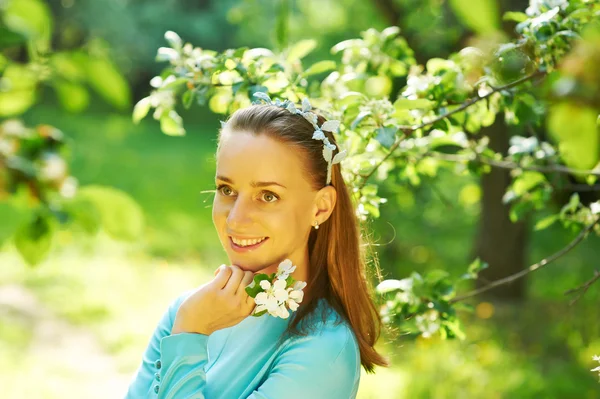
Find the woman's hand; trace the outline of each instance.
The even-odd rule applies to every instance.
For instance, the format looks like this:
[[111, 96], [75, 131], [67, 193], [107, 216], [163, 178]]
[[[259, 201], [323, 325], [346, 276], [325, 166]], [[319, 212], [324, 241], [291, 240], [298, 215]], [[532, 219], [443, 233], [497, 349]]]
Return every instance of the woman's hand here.
[[235, 265], [229, 266], [222, 265], [216, 272], [216, 277], [211, 281], [201, 286], [183, 302], [178, 310], [171, 334], [188, 332], [208, 335], [218, 330], [235, 325], [250, 315], [255, 306], [254, 298], [250, 297], [245, 290], [254, 278], [254, 272], [244, 271]]

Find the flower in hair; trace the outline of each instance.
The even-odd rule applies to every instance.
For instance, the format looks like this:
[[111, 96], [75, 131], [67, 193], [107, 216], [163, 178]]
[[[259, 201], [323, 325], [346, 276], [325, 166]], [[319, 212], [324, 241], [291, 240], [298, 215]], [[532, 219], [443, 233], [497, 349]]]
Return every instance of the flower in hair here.
[[347, 154], [346, 150], [340, 151], [333, 157], [333, 152], [337, 147], [329, 141], [324, 132], [327, 131], [333, 133], [339, 129], [340, 121], [334, 120], [329, 120], [325, 122], [320, 126], [318, 124], [318, 116], [312, 111], [312, 107], [307, 97], [302, 100], [302, 106], [300, 110], [289, 100], [280, 101], [280, 99], [272, 100], [269, 95], [263, 92], [257, 92], [253, 95], [265, 103], [279, 107], [287, 110], [293, 114], [299, 114], [312, 124], [315, 130], [312, 137], [314, 139], [323, 141], [323, 156], [328, 165], [327, 172], [327, 176], [326, 185], [330, 184], [331, 180], [331, 169], [332, 165], [339, 163], [345, 158]]
[[296, 268], [289, 259], [286, 259], [279, 264], [277, 272], [269, 275], [264, 273], [256, 274], [252, 283], [246, 288], [246, 292], [255, 300], [256, 306], [252, 313], [253, 316], [258, 317], [266, 313], [286, 320], [290, 315], [289, 311], [296, 311], [303, 298], [304, 294], [302, 290], [306, 287], [307, 283], [300, 281], [295, 281], [290, 275]]

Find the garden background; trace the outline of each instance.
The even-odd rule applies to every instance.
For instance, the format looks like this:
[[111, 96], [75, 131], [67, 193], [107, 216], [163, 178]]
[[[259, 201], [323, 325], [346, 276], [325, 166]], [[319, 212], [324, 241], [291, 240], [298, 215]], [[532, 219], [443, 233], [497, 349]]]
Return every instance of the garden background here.
[[[166, 45], [165, 32], [172, 31], [195, 46], [218, 51], [245, 46], [275, 48], [313, 38], [318, 45], [302, 61], [306, 66], [323, 59], [340, 59], [329, 50], [338, 42], [362, 36], [361, 32], [398, 26], [419, 65], [435, 57], [445, 58], [467, 46], [483, 46], [495, 40], [508, 41], [514, 36], [515, 22], [501, 17], [505, 11], [523, 11], [541, 2], [487, 0], [465, 7], [462, 0], [320, 0], [293, 1], [239, 0], [204, 1], [79, 0], [0, 0], [1, 72], [8, 79], [7, 59], [24, 65], [36, 57], [19, 39], [20, 34], [30, 43], [42, 36], [54, 53], [81, 51], [78, 56], [57, 58], [52, 65], [71, 77], [80, 72], [74, 66], [86, 54], [88, 68], [79, 82], [51, 74], [41, 83], [29, 83], [26, 74], [12, 81], [21, 91], [35, 86], [35, 96], [25, 100], [0, 83], [0, 123], [18, 116], [25, 126], [51, 125], [65, 134], [69, 173], [81, 188], [92, 187], [112, 216], [100, 227], [85, 223], [88, 208], [79, 208], [81, 225], [55, 227], [38, 260], [39, 246], [19, 239], [18, 226], [39, 203], [23, 190], [9, 191], [6, 174], [0, 174], [0, 386], [5, 398], [102, 398], [122, 396], [161, 313], [179, 293], [210, 280], [213, 270], [226, 260], [211, 221], [212, 192], [214, 188], [214, 153], [221, 114], [214, 113], [215, 104], [179, 109], [187, 134], [177, 137], [161, 133], [161, 124], [149, 117], [136, 124], [132, 120], [133, 106], [152, 91], [149, 81], [165, 67], [156, 61], [157, 49]], [[592, 357], [600, 353], [599, 285], [592, 285], [574, 304], [565, 292], [589, 281], [600, 267], [600, 239], [593, 233], [569, 253], [533, 274], [470, 299], [472, 310], [459, 312], [465, 339], [443, 340], [439, 336], [383, 337], [377, 347], [392, 359], [392, 367], [362, 376], [358, 398], [596, 398], [600, 391]], [[460, 175], [443, 170], [436, 174], [402, 179], [382, 190], [388, 201], [380, 206], [380, 217], [368, 220], [382, 274], [385, 279], [399, 279], [441, 268], [453, 276], [462, 275], [478, 253], [490, 264], [483, 282], [507, 276], [562, 249], [581, 232], [555, 223], [541, 230], [538, 222], [557, 211], [576, 191], [587, 204], [600, 199], [596, 182], [555, 191], [552, 200], [514, 224], [509, 217], [510, 207], [501, 202], [507, 183], [500, 177], [484, 181], [476, 174]], [[487, 128], [487, 133], [508, 136], [515, 134], [500, 121]], [[395, 94], [407, 81], [389, 81]], [[494, 244], [482, 251], [480, 237], [487, 237]], [[494, 205], [482, 212], [484, 200]]]

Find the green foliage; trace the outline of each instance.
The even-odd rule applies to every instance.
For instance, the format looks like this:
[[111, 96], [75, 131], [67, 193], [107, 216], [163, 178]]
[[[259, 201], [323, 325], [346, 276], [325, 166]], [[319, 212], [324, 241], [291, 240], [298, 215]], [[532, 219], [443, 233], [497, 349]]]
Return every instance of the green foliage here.
[[14, 238], [15, 246], [26, 262], [32, 266], [37, 264], [46, 257], [51, 247], [54, 230], [53, 221], [51, 216], [43, 213], [39, 213], [34, 215], [33, 219], [22, 225], [16, 232]]
[[475, 32], [483, 34], [493, 32], [499, 29], [499, 5], [497, 1], [493, 0], [482, 0], [474, 2], [467, 2], [459, 0], [451, 0], [449, 3], [463, 24], [475, 31]]
[[[185, 44], [173, 31], [164, 35], [171, 46], [158, 49], [157, 60], [170, 63], [152, 82], [153, 92], [136, 105], [133, 118], [138, 121], [154, 108], [153, 119], [160, 120], [166, 134], [183, 134], [183, 122], [174, 108], [181, 99], [187, 108], [195, 102], [219, 113], [230, 113], [251, 103], [257, 90], [298, 103], [307, 96], [328, 117], [342, 121], [337, 142], [352, 155], [344, 161], [343, 174], [353, 188], [358, 218], [380, 217], [379, 205], [387, 201], [378, 195], [378, 187], [393, 185], [390, 175], [417, 187], [425, 179], [435, 178], [441, 169], [446, 168], [460, 174], [467, 172], [479, 175], [497, 167], [514, 169], [511, 184], [503, 200], [511, 205], [511, 219], [516, 222], [529, 212], [542, 209], [549, 200], [554, 188], [543, 171], [569, 170], [569, 145], [589, 144], [594, 132], [591, 121], [598, 116], [598, 105], [588, 99], [589, 105], [581, 122], [586, 134], [574, 140], [566, 115], [551, 116], [548, 122], [569, 133], [557, 134], [558, 152], [552, 143], [540, 142], [536, 137], [514, 136], [508, 156], [489, 149], [489, 138], [474, 136], [483, 127], [490, 126], [501, 111], [509, 123], [526, 125], [532, 129], [542, 124], [549, 99], [560, 98], [567, 103], [572, 100], [562, 90], [548, 92], [553, 83], [570, 74], [572, 82], [583, 81], [588, 75], [560, 62], [573, 56], [572, 48], [584, 48], [579, 57], [593, 57], [595, 34], [580, 39], [581, 31], [592, 22], [592, 14], [600, 12], [599, 4], [575, 1], [562, 8], [529, 7], [526, 14], [509, 14], [506, 18], [520, 20], [516, 31], [521, 35], [514, 42], [500, 44], [487, 52], [470, 46], [446, 59], [432, 58], [423, 66], [416, 66], [412, 51], [395, 26], [382, 30], [369, 29], [361, 34], [361, 38], [346, 40], [332, 47], [332, 53], [342, 55], [339, 63], [325, 58], [305, 68], [300, 59], [315, 47], [315, 42], [302, 42], [276, 53], [263, 48], [230, 49], [220, 53]], [[459, 280], [475, 278], [483, 263], [475, 261], [461, 279], [452, 279], [446, 272], [434, 271], [425, 275], [414, 273], [409, 279], [401, 280], [407, 287], [394, 286], [394, 299], [383, 308], [388, 321], [400, 325], [412, 334], [439, 334], [445, 337], [462, 336], [452, 299]], [[481, 30], [483, 25], [496, 26], [497, 12], [491, 2], [479, 2], [475, 19], [458, 2], [454, 2], [455, 11], [472, 27]], [[581, 227], [594, 221], [590, 206], [582, 206], [575, 211], [562, 211], [562, 224]], [[600, 155], [598, 145], [591, 145], [582, 168], [592, 168]], [[392, 81], [399, 78], [407, 81], [398, 98], [390, 98]], [[595, 171], [578, 171], [586, 177], [594, 176]], [[542, 80], [545, 91], [532, 90]], [[545, 221], [537, 227], [547, 227], [551, 222]], [[169, 125], [163, 126], [165, 115], [169, 118]]]
[[[93, 185], [87, 185], [79, 190], [78, 198], [93, 205], [98, 212], [102, 226], [107, 233], [116, 239], [123, 240], [136, 240], [140, 235], [143, 229], [144, 220], [143, 213], [140, 207], [132, 198], [121, 191], [113, 188]], [[82, 221], [85, 227], [90, 231], [97, 230], [95, 218], [93, 215], [91, 220], [87, 219]]]
[[[53, 88], [61, 105], [68, 111], [80, 112], [86, 109], [90, 102], [89, 88], [93, 88], [106, 102], [121, 110], [128, 109], [131, 102], [128, 84], [110, 59], [106, 45], [97, 40], [87, 43], [86, 49], [52, 52], [51, 41], [54, 31], [53, 19], [47, 4], [41, 0], [8, 0], [0, 10], [0, 118], [12, 118], [0, 121], [0, 206], [27, 210], [32, 216], [32, 220], [24, 221], [18, 212], [6, 222], [0, 236], [0, 242], [14, 234], [14, 245], [29, 264], [34, 265], [43, 260], [51, 248], [56, 222], [63, 224], [76, 219], [83, 231], [93, 234], [98, 231], [100, 224], [113, 236], [124, 239], [132, 239], [138, 236], [142, 225], [141, 210], [120, 192], [100, 192], [92, 187], [86, 192], [93, 197], [77, 198], [77, 180], [69, 174], [67, 160], [69, 153], [69, 141], [59, 129], [42, 123], [34, 128], [26, 127], [17, 117], [31, 109], [38, 101], [38, 94], [44, 86]], [[105, 196], [88, 208], [90, 201], [98, 195]], [[25, 61], [20, 53], [27, 54]], [[170, 130], [167, 123], [163, 129]]]

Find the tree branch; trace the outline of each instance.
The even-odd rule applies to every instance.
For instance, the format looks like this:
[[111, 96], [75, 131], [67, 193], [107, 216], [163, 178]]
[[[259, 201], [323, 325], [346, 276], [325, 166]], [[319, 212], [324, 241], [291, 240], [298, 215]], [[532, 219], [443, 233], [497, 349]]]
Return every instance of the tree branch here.
[[512, 88], [546, 74], [544, 71], [537, 71], [532, 74], [524, 77], [506, 85], [500, 87], [494, 88], [488, 93], [482, 96], [478, 95], [462, 104], [461, 106], [451, 111], [447, 112], [432, 119], [415, 126], [399, 126], [399, 128], [404, 134], [396, 140], [394, 144], [390, 148], [388, 154], [379, 162], [373, 168], [364, 178], [359, 188], [359, 190], [363, 188], [368, 180], [376, 171], [392, 154], [398, 147], [404, 138], [409, 135], [418, 130], [436, 123], [451, 116], [464, 110], [478, 102], [483, 100], [498, 92]]
[[503, 160], [502, 161], [483, 158], [480, 157], [472, 158], [450, 154], [444, 154], [441, 153], [431, 156], [436, 159], [453, 162], [474, 161], [494, 167], [505, 169], [518, 169], [542, 172], [543, 173], [560, 173], [577, 175], [576, 174], [600, 176], [600, 170], [585, 170], [569, 168], [562, 165], [550, 165], [552, 166], [535, 165], [523, 166], [517, 163]]
[[452, 299], [448, 302], [454, 303], [477, 295], [490, 290], [501, 285], [507, 284], [520, 278], [551, 263], [564, 255], [570, 251], [582, 241], [586, 236], [600, 221], [600, 216], [594, 222], [589, 225], [573, 240], [565, 247], [552, 255], [540, 261], [517, 273], [495, 281], [487, 285]]
[[595, 269], [594, 273], [594, 277], [589, 280], [583, 284], [573, 289], [571, 289], [565, 292], [565, 295], [573, 294], [574, 293], [579, 292], [579, 293], [574, 299], [570, 301], [569, 305], [572, 305], [584, 295], [590, 286], [600, 279], [600, 271]]

